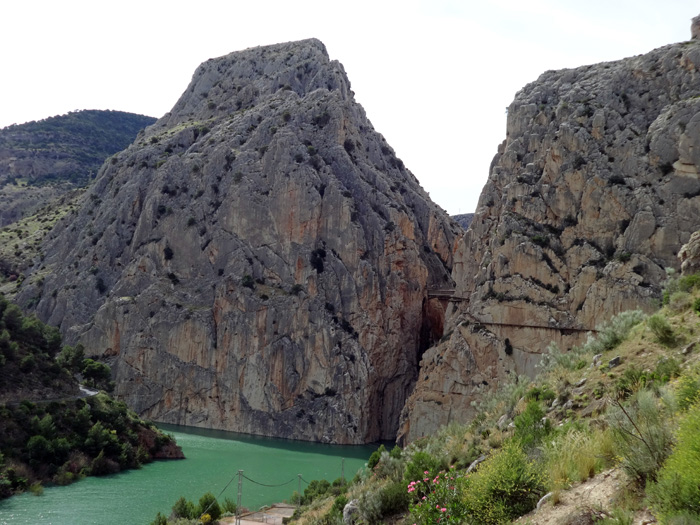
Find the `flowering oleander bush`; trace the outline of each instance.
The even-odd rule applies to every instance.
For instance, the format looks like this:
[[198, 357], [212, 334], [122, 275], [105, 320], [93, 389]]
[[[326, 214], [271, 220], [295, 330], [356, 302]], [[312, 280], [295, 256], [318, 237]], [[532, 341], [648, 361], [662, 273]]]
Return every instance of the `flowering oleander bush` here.
[[424, 478], [409, 482], [407, 492], [412, 496], [414, 501], [410, 506], [411, 521], [416, 524], [458, 524], [463, 523], [466, 516], [464, 508], [460, 500], [463, 477], [457, 475], [456, 470], [452, 466], [448, 472], [442, 471], [433, 477], [429, 475], [429, 471], [424, 471]]

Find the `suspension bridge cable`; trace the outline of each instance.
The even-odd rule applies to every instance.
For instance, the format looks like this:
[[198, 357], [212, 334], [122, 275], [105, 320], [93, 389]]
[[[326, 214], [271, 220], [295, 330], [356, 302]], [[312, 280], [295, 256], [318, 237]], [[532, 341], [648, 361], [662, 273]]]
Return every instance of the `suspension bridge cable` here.
[[281, 487], [289, 484], [295, 481], [295, 478], [293, 478], [289, 481], [284, 483], [278, 484], [264, 484], [256, 481], [244, 475], [243, 474], [243, 478], [255, 484], [266, 487]]
[[222, 490], [220, 492], [212, 502], [208, 505], [206, 509], [203, 510], [199, 518], [201, 521], [201, 517], [208, 512], [208, 511], [213, 505], [221, 496], [236, 477], [239, 474], [235, 474]]

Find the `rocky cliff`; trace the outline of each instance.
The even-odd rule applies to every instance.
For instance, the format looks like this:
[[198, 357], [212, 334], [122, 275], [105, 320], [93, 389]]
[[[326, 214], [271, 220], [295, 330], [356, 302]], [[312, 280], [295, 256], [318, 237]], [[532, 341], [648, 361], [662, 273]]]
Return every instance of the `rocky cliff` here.
[[360, 443], [394, 438], [401, 409], [414, 384], [421, 353], [442, 335], [443, 312], [428, 296], [428, 288], [451, 287], [452, 250], [459, 227], [432, 202], [381, 135], [377, 133], [354, 98], [342, 66], [328, 57], [322, 42], [311, 40], [246, 50], [208, 61], [197, 69], [189, 86], [172, 110], [147, 130], [138, 141], [106, 163], [85, 195], [81, 209], [59, 222], [18, 299], [33, 303], [40, 318], [60, 327], [69, 343], [80, 342], [111, 365], [117, 385], [115, 393], [145, 417], [158, 421], [325, 442]]
[[678, 250], [700, 226], [700, 42], [693, 40], [624, 60], [560, 71], [549, 71], [519, 92], [508, 109], [506, 140], [500, 145], [469, 230], [456, 244], [454, 267], [455, 291], [447, 291], [440, 297], [447, 309], [445, 341], [424, 354], [418, 383], [402, 414], [400, 435], [403, 440], [413, 440], [452, 420], [466, 420], [472, 413], [471, 403], [480, 399], [508, 374], [533, 374], [539, 356], [552, 341], [564, 349], [580, 342], [599, 321], [629, 308], [649, 308], [659, 296], [667, 267], [678, 268]]
[[0, 208], [0, 227], [10, 224], [35, 212], [50, 201], [85, 186], [95, 175], [107, 157], [127, 147], [134, 139], [139, 131], [157, 120], [151, 117], [116, 111], [85, 110], [0, 129], [0, 196], [4, 205]]

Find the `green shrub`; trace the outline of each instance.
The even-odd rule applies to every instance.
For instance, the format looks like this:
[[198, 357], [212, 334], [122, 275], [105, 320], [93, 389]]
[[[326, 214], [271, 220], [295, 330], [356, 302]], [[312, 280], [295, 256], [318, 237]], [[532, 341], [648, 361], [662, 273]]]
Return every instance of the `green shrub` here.
[[27, 452], [30, 462], [37, 464], [45, 462], [51, 462], [54, 454], [53, 447], [50, 441], [41, 435], [33, 435], [27, 443]]
[[681, 421], [678, 430], [676, 446], [659, 472], [658, 477], [658, 482], [650, 486], [648, 490], [650, 503], [662, 523], [670, 522], [673, 517], [681, 515], [688, 517], [693, 517], [698, 521], [688, 521], [694, 523], [700, 522], [700, 442], [697, 437], [700, 433], [700, 405], [695, 404]]
[[700, 297], [697, 297], [693, 303], [692, 307], [694, 311], [700, 314]]
[[667, 306], [670, 302], [672, 296], [677, 292], [691, 293], [695, 289], [700, 287], [700, 274], [696, 274], [678, 278], [675, 277], [675, 271], [672, 269], [667, 269], [667, 273], [669, 277], [666, 282], [663, 293], [663, 304]]
[[82, 374], [86, 384], [93, 387], [108, 389], [108, 384], [111, 378], [111, 370], [109, 366], [103, 363], [88, 358], [83, 360]]
[[681, 370], [679, 362], [674, 357], [661, 357], [658, 362], [654, 374], [661, 382], [665, 383], [674, 378], [679, 377]]
[[633, 364], [632, 364], [622, 372], [622, 374], [616, 379], [615, 386], [615, 392], [618, 398], [627, 398], [632, 394], [646, 387], [653, 379], [653, 375], [643, 371]]
[[166, 517], [159, 512], [158, 512], [155, 519], [149, 524], [152, 525], [168, 525], [168, 521]]
[[688, 372], [680, 378], [676, 386], [676, 401], [680, 410], [687, 410], [700, 399], [700, 374], [696, 371]]
[[642, 311], [638, 310], [624, 311], [615, 316], [609, 321], [597, 326], [598, 333], [596, 339], [589, 339], [585, 346], [587, 351], [591, 353], [600, 353], [614, 349], [627, 338], [632, 328], [642, 322], [646, 316]]
[[682, 277], [678, 280], [678, 289], [682, 292], [686, 292], [688, 293], [696, 289], [700, 288], [700, 274], [695, 274]]
[[597, 326], [597, 336], [590, 336], [585, 344], [579, 347], [574, 347], [568, 351], [562, 351], [554, 342], [547, 347], [547, 353], [543, 354], [539, 367], [545, 371], [550, 370], [558, 366], [570, 370], [578, 370], [588, 365], [588, 359], [584, 357], [591, 354], [599, 354], [614, 349], [629, 336], [631, 330], [645, 319], [646, 315], [640, 310], [624, 311], [608, 321]]
[[676, 344], [677, 339], [674, 333], [673, 329], [664, 316], [660, 314], [656, 314], [648, 318], [647, 325], [652, 332], [659, 343], [665, 346], [672, 346]]
[[204, 514], [210, 514], [212, 521], [216, 521], [221, 516], [222, 512], [220, 507], [215, 496], [210, 492], [208, 492], [199, 499], [199, 503], [197, 509], [197, 515], [200, 516]]
[[540, 401], [553, 401], [556, 397], [556, 393], [547, 385], [542, 386], [534, 386], [525, 394], [525, 398], [529, 400]]
[[255, 288], [255, 283], [253, 278], [251, 275], [245, 274], [241, 280], [241, 285], [248, 288], [253, 289]]
[[176, 502], [172, 508], [172, 512], [176, 518], [194, 519], [194, 518], [198, 517], [194, 504], [190, 501], [183, 497], [180, 497]]
[[400, 481], [403, 479], [404, 463], [400, 458], [396, 458], [386, 451], [381, 454], [379, 461], [373, 469], [374, 474], [377, 478], [384, 479], [389, 479], [393, 481]]
[[221, 505], [223, 513], [227, 513], [234, 514], [237, 512], [237, 504], [230, 499], [229, 498], [225, 498], [223, 504]]
[[101, 450], [97, 456], [92, 461], [90, 465], [90, 475], [97, 476], [113, 474], [119, 471], [119, 466], [117, 462], [112, 460], [105, 456], [105, 451]]
[[530, 238], [530, 239], [533, 243], [543, 247], [545, 247], [549, 245], [549, 239], [547, 236], [541, 235], [535, 235]]
[[435, 475], [440, 469], [440, 461], [432, 456], [428, 453], [423, 451], [419, 451], [414, 453], [404, 470], [404, 479], [408, 482], [422, 479], [426, 477]]
[[405, 484], [399, 480], [385, 485], [381, 490], [380, 494], [381, 510], [382, 516], [390, 516], [407, 510], [409, 505], [409, 499]]
[[369, 469], [373, 469], [379, 462], [381, 458], [381, 454], [386, 451], [385, 447], [382, 443], [378, 449], [371, 454], [367, 465]]
[[74, 373], [80, 372], [82, 368], [85, 357], [84, 354], [84, 348], [82, 344], [78, 344], [74, 347], [68, 346], [64, 346], [56, 359], [58, 364], [63, 367]]
[[348, 502], [348, 498], [344, 495], [340, 495], [335, 498], [332, 508], [332, 512], [338, 512], [341, 516], [345, 506]]
[[538, 445], [551, 431], [551, 423], [545, 416], [545, 412], [542, 408], [539, 402], [532, 400], [527, 405], [525, 410], [514, 419], [515, 431], [514, 435], [515, 439], [519, 440], [524, 449], [528, 449]]
[[323, 496], [330, 490], [331, 484], [326, 480], [312, 480], [309, 484], [304, 491], [303, 497], [301, 497], [301, 504], [308, 505], [314, 501], [317, 497]]
[[36, 362], [34, 355], [30, 354], [25, 356], [21, 359], [19, 367], [21, 371], [26, 373], [35, 368]]
[[[483, 414], [495, 412], [506, 413], [511, 413], [521, 398], [525, 395], [529, 388], [531, 383], [531, 379], [524, 375], [510, 374], [506, 380], [500, 386], [498, 390], [485, 397], [483, 401], [479, 402], [477, 407], [479, 412]], [[542, 366], [545, 368], [551, 365], [551, 362], [547, 363], [548, 359], [543, 355]], [[556, 349], [556, 345], [551, 345], [552, 349]], [[478, 419], [476, 417], [473, 423], [477, 423]], [[552, 357], [553, 354], [548, 356]]]
[[462, 501], [466, 512], [473, 522], [486, 525], [507, 523], [533, 509], [544, 492], [544, 479], [538, 467], [530, 461], [518, 443], [514, 441], [506, 442], [502, 449], [485, 461], [475, 473], [465, 480]]
[[672, 294], [670, 297], [668, 305], [671, 310], [677, 313], [687, 310], [691, 305], [691, 297], [689, 293], [680, 291]]
[[651, 392], [646, 390], [641, 390], [631, 397], [628, 403], [624, 404], [618, 401], [608, 415], [608, 421], [613, 434], [616, 455], [622, 458], [621, 465], [631, 478], [635, 479], [643, 486], [647, 480], [654, 480], [659, 469], [669, 454], [672, 442], [672, 435], [670, 421], [672, 415], [669, 407]]

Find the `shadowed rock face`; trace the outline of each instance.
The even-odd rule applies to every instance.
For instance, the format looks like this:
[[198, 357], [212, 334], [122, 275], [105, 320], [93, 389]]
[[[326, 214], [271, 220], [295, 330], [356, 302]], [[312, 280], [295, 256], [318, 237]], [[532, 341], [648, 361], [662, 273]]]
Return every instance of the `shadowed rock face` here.
[[419, 381], [403, 412], [400, 437], [411, 440], [431, 432], [439, 425], [471, 417], [472, 405], [509, 374], [533, 374], [540, 355], [552, 340], [564, 349], [583, 341], [586, 330], [624, 309], [647, 308], [660, 294], [666, 267], [679, 268], [677, 254], [700, 224], [700, 43], [696, 40], [661, 48], [646, 55], [571, 70], [549, 71], [519, 92], [508, 109], [507, 138], [499, 148], [470, 228], [456, 245], [453, 277], [456, 282], [455, 298], [446, 314], [447, 341], [423, 354]]
[[171, 112], [147, 129], [145, 135], [103, 167], [78, 212], [59, 224], [45, 248], [45, 259], [32, 278], [45, 277], [42, 288], [25, 286], [19, 300], [34, 302], [40, 318], [60, 326], [69, 343], [81, 342], [112, 365], [117, 395], [144, 416], [158, 421], [301, 439], [343, 443], [362, 443], [395, 437], [399, 413], [415, 381], [420, 354], [442, 334], [430, 324], [443, 322], [427, 301], [427, 287], [451, 287], [452, 247], [458, 226], [431, 201], [354, 100], [342, 65], [329, 59], [323, 45], [317, 39], [246, 50], [207, 61], [196, 70], [192, 82]]

